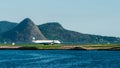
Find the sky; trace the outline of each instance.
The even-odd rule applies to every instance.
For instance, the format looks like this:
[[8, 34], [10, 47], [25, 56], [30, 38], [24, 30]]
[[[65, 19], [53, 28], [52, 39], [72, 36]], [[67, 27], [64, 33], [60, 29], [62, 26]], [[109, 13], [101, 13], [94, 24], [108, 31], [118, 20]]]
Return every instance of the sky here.
[[111, 36], [120, 37], [120, 30], [119, 32], [120, 26], [119, 28], [120, 22], [120, 0], [0, 0], [0, 21], [5, 20], [13, 22], [18, 22], [18, 23], [24, 19], [25, 18], [31, 18], [37, 25], [49, 22], [58, 22], [65, 28], [69, 30], [71, 30], [87, 34], [101, 35], [104, 36]]

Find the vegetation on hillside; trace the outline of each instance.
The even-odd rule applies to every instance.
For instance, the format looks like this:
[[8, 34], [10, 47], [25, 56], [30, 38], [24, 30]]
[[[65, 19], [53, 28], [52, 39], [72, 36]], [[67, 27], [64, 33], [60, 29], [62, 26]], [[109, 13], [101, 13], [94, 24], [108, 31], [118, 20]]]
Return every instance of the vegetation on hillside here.
[[2, 33], [10, 30], [16, 26], [17, 24], [17, 23], [5, 21], [0, 21], [0, 33]]
[[120, 43], [120, 38], [112, 37], [103, 36], [95, 35], [85, 34], [73, 31], [68, 30], [63, 28], [59, 23], [55, 22], [52, 22], [44, 24], [38, 26], [39, 28], [46, 38], [51, 39], [55, 39], [59, 40], [64, 43], [68, 43], [73, 44], [71, 43], [76, 44], [105, 44], [116, 43]]

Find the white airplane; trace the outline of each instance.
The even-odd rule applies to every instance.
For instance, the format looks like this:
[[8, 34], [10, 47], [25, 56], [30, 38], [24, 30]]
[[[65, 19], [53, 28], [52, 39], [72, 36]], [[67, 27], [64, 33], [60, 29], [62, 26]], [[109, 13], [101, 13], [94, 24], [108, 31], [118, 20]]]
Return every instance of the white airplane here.
[[42, 44], [58, 44], [62, 43], [58, 40], [35, 40], [35, 37], [31, 38], [34, 40], [32, 41], [33, 43]]
[[42, 44], [58, 44], [62, 43], [58, 40], [34, 40], [31, 42], [35, 43]]

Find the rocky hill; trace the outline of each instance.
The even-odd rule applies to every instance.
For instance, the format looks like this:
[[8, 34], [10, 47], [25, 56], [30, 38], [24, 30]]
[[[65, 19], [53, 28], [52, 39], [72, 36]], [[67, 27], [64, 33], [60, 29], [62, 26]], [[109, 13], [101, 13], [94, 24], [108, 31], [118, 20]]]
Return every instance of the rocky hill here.
[[33, 37], [35, 37], [37, 39], [43, 39], [41, 40], [46, 39], [39, 29], [38, 28], [34, 23], [33, 21], [28, 18], [24, 19], [24, 20], [20, 22], [21, 23], [17, 25], [17, 26], [10, 30], [1, 34], [1, 38], [5, 40], [5, 41], [14, 42], [31, 42]]

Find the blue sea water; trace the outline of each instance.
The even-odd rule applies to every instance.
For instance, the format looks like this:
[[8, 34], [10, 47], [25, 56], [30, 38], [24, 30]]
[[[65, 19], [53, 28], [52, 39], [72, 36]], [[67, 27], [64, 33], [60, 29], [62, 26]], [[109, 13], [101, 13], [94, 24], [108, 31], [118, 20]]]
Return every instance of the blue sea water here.
[[89, 51], [73, 50], [0, 50], [0, 68], [120, 68], [120, 51]]

